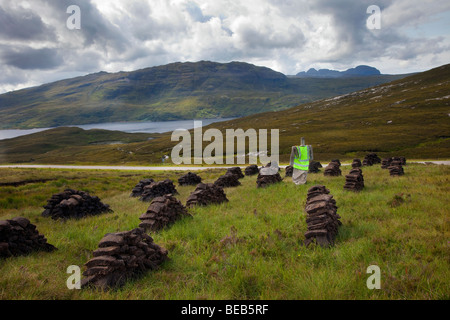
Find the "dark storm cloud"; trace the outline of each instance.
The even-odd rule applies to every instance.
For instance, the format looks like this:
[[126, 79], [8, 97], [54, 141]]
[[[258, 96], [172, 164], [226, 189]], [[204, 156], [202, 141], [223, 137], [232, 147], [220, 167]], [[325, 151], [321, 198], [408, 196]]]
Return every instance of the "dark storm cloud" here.
[[3, 65], [13, 66], [17, 68], [25, 70], [48, 69], [52, 69], [58, 67], [63, 61], [61, 56], [56, 49], [45, 48], [39, 49], [35, 49], [28, 47], [22, 46], [24, 47], [20, 47], [10, 48], [0, 47], [0, 57]]
[[0, 5], [0, 39], [13, 40], [45, 40], [54, 39], [55, 35], [53, 29], [42, 21], [41, 17], [31, 10], [19, 7], [15, 9], [6, 11], [4, 7]]
[[81, 17], [81, 29], [77, 30], [82, 34], [84, 47], [97, 46], [103, 49], [110, 50], [114, 50], [118, 52], [122, 52], [126, 50], [128, 44], [129, 44], [127, 39], [123, 34], [120, 28], [114, 25], [102, 15], [102, 13], [88, 0], [83, 1], [65, 0], [56, 1], [50, 0], [43, 0], [46, 5], [52, 8], [55, 15], [61, 22], [60, 28], [66, 28], [66, 21], [70, 16], [66, 11], [69, 6], [76, 5], [80, 7]]
[[[345, 58], [346, 55], [349, 59], [353, 59], [359, 55], [376, 55], [380, 53], [375, 49], [380, 49], [379, 43], [382, 42], [386, 46], [393, 37], [392, 32], [388, 33], [386, 39], [383, 29], [372, 32], [366, 28], [366, 22], [369, 16], [366, 9], [373, 4], [373, 0], [354, 1], [350, 0], [334, 1], [318, 0], [311, 3], [311, 9], [318, 14], [327, 15], [331, 17], [331, 25], [335, 32], [335, 48], [329, 48], [336, 50], [330, 52], [330, 60]], [[385, 1], [376, 1], [382, 11], [386, 7]], [[396, 41], [400, 40], [397, 36]]]

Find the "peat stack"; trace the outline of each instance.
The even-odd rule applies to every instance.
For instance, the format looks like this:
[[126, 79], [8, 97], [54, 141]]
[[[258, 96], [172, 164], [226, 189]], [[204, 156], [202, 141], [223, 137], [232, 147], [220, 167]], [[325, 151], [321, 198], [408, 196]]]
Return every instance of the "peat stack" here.
[[307, 230], [305, 234], [305, 245], [308, 246], [313, 243], [315, 243], [323, 247], [326, 247], [334, 245], [335, 238], [338, 232], [338, 229], [341, 224], [340, 217], [337, 213], [337, 209], [336, 202], [333, 198], [333, 196], [329, 194], [329, 190], [324, 186], [313, 186], [308, 190], [307, 199], [305, 210], [307, 213], [306, 221], [307, 225]]
[[396, 161], [400, 163], [401, 166], [406, 165], [406, 158], [404, 157], [392, 157], [392, 159], [391, 157], [392, 161]]
[[349, 174], [344, 177], [346, 177], [346, 181], [344, 187], [344, 189], [354, 191], [359, 191], [363, 189], [364, 187], [364, 179], [362, 174], [362, 170], [359, 168], [352, 168], [354, 169], [350, 170]]
[[281, 175], [277, 172], [276, 174], [270, 175], [266, 175], [258, 174], [257, 180], [256, 182], [257, 184], [257, 188], [263, 188], [271, 184], [273, 184], [278, 183], [282, 181], [282, 179]]
[[228, 168], [226, 174], [231, 173], [231, 174], [235, 174], [238, 178], [239, 179], [244, 178], [244, 173], [243, 175], [242, 171], [240, 167], [231, 167], [233, 168]]
[[12, 219], [0, 221], [0, 258], [5, 258], [13, 256], [27, 255], [35, 251], [42, 251], [51, 252], [57, 248], [48, 243], [44, 235], [40, 235], [35, 225], [31, 224], [28, 219], [21, 217], [16, 217]]
[[388, 168], [390, 175], [391, 176], [399, 176], [404, 175], [404, 171], [403, 167], [395, 162], [395, 165], [393, 161], [390, 166]]
[[383, 158], [381, 162], [381, 167], [382, 169], [386, 169], [391, 165], [392, 159], [393, 158]]
[[321, 185], [317, 185], [310, 188], [307, 193], [307, 202], [311, 199], [319, 195], [324, 194], [328, 194], [331, 192], [325, 186]]
[[148, 178], [146, 179], [140, 180], [138, 184], [133, 188], [130, 197], [138, 197], [142, 196], [143, 191], [145, 186], [149, 185], [154, 182], [154, 180], [150, 178]]
[[151, 203], [147, 210], [139, 219], [143, 221], [138, 225], [145, 230], [156, 231], [163, 229], [163, 228], [172, 224], [176, 221], [184, 217], [192, 217], [187, 211], [184, 205], [178, 200], [170, 194], [155, 198]]
[[384, 158], [381, 162], [381, 168], [383, 169], [387, 169], [391, 166], [401, 166], [406, 165], [406, 161], [405, 157], [392, 157], [390, 158]]
[[91, 285], [105, 290], [108, 289], [122, 286], [128, 279], [134, 278], [142, 274], [148, 270], [155, 270], [167, 259], [168, 251], [154, 243], [152, 238], [144, 232], [144, 228], [137, 228], [130, 231], [106, 234], [99, 243], [98, 248], [93, 253], [94, 257], [84, 264], [88, 268], [83, 273], [84, 277], [81, 282], [81, 286], [84, 287]]
[[340, 167], [341, 165], [341, 163], [339, 159], [335, 159], [330, 162], [335, 163]]
[[165, 179], [164, 181], [154, 182], [144, 187], [144, 190], [140, 198], [141, 201], [147, 202], [153, 200], [154, 198], [162, 196], [168, 194], [178, 194], [178, 193], [173, 182], [169, 179]]
[[244, 172], [246, 176], [250, 176], [255, 175], [259, 173], [259, 169], [257, 165], [253, 164], [255, 165], [250, 165], [245, 168]]
[[109, 205], [102, 203], [98, 197], [89, 195], [87, 192], [70, 189], [67, 189], [62, 192], [54, 195], [47, 201], [47, 205], [44, 206], [44, 210], [41, 216], [50, 217], [55, 220], [59, 219], [82, 218], [87, 216], [96, 215], [107, 212], [112, 212]]
[[236, 187], [241, 185], [238, 175], [235, 174], [230, 172], [227, 172], [226, 174], [219, 177], [214, 183], [216, 185], [223, 188], [230, 187]]
[[325, 167], [324, 172], [324, 176], [341, 176], [342, 174], [341, 170], [337, 162], [333, 161], [332, 161]]
[[381, 159], [378, 157], [376, 153], [370, 153], [365, 156], [365, 157], [362, 164], [364, 165], [362, 166], [371, 166], [378, 163], [381, 163]]
[[[272, 166], [272, 162], [267, 163], [264, 167], [263, 165], [260, 169], [259, 167], [259, 172], [262, 169], [267, 168], [271, 168]], [[274, 161], [274, 167], [271, 169], [278, 169], [276, 170], [281, 171], [281, 169], [276, 161], [275, 163]]]
[[[321, 170], [318, 169], [323, 167], [320, 162], [316, 161], [311, 161], [309, 165], [309, 167], [308, 172], [311, 173], [317, 173]], [[339, 164], [340, 166], [340, 163]]]
[[202, 181], [201, 177], [194, 173], [190, 172], [189, 172], [178, 179], [178, 182], [180, 186], [191, 185], [196, 185]]
[[293, 166], [290, 165], [286, 167], [285, 170], [285, 177], [292, 177], [293, 175]]
[[402, 166], [402, 160], [398, 158], [391, 158], [390, 166]]
[[192, 192], [188, 198], [186, 203], [186, 207], [192, 207], [197, 205], [200, 206], [206, 206], [210, 204], [219, 204], [223, 202], [229, 202], [224, 192], [223, 188], [215, 184], [211, 183], [201, 183], [197, 185], [196, 189]]
[[351, 165], [352, 165], [352, 168], [357, 168], [362, 167], [362, 164], [360, 159], [353, 159], [353, 161]]

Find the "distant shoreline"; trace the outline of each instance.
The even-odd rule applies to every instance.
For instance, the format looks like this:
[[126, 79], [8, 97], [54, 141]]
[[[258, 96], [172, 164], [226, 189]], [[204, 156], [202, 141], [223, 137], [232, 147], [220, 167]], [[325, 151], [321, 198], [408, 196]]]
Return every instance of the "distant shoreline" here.
[[[170, 132], [180, 128], [186, 129], [190, 129], [194, 128], [194, 119], [189, 120], [181, 120], [159, 121], [144, 121], [140, 122], [136, 121], [128, 122], [111, 122], [77, 125], [64, 125], [56, 127], [25, 129], [8, 129], [0, 130], [0, 140], [10, 139], [43, 131], [63, 127], [77, 127], [86, 130], [95, 129], [99, 129], [115, 131], [120, 131], [128, 133], [159, 133]], [[203, 125], [208, 125], [212, 123], [221, 122], [236, 119], [235, 117], [231, 118], [221, 118], [199, 119], [198, 120], [203, 122]]]

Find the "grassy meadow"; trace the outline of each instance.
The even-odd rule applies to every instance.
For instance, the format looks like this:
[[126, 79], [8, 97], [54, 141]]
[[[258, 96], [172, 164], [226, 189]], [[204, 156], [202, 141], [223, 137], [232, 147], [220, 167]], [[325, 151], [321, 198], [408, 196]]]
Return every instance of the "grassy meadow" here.
[[[170, 177], [175, 183], [180, 194], [176, 196], [183, 204], [195, 186], [178, 186], [177, 179], [185, 172], [177, 171], [163, 172], [38, 169], [0, 169], [0, 220], [21, 216], [28, 218], [37, 228], [58, 250], [50, 253], [36, 252], [30, 255], [0, 260], [0, 299], [7, 300], [75, 299], [80, 300], [114, 299], [187, 300], [211, 299], [280, 300], [325, 299], [449, 299], [450, 293], [450, 218], [448, 206], [450, 166], [411, 164], [404, 166], [405, 176], [392, 177], [378, 165], [362, 168], [365, 181], [365, 189], [358, 193], [344, 190], [345, 176], [351, 167], [342, 165], [342, 177], [325, 177], [322, 172], [308, 175], [308, 184], [301, 186], [295, 186], [290, 178], [264, 189], [256, 189], [256, 176], [242, 178], [240, 187], [225, 189], [229, 203], [189, 209], [193, 217], [180, 220], [168, 228], [151, 235], [157, 244], [169, 250], [169, 259], [157, 270], [130, 281], [122, 288], [105, 292], [90, 288], [70, 291], [66, 286], [68, 265], [79, 265], [84, 272], [84, 263], [90, 259], [100, 240], [106, 233], [130, 230], [139, 226], [139, 216], [145, 212], [149, 204], [130, 197], [131, 190], [139, 180], [149, 177], [158, 181]], [[334, 248], [303, 247], [306, 226], [305, 208], [307, 188], [317, 184], [325, 185], [336, 200], [342, 224]], [[114, 212], [77, 220], [57, 221], [41, 216], [46, 200], [67, 187], [89, 192], [111, 206]], [[365, 271], [369, 265], [379, 265], [381, 272], [381, 290], [369, 290], [365, 284], [369, 276]], [[224, 173], [225, 169], [198, 171], [204, 182], [212, 182]], [[10, 183], [24, 181], [15, 186]], [[284, 169], [279, 173], [284, 177]]]

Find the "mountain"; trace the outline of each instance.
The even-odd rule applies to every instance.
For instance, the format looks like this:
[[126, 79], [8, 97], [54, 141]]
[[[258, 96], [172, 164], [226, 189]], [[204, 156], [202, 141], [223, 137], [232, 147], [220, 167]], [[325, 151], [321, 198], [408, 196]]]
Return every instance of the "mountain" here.
[[365, 76], [380, 75], [381, 73], [379, 70], [373, 67], [361, 65], [354, 68], [351, 68], [347, 70], [342, 72], [343, 75], [348, 76]]
[[323, 69], [317, 70], [311, 67], [307, 72], [303, 71], [296, 74], [297, 77], [308, 78], [332, 78], [355, 77], [359, 77], [374, 76], [381, 75], [381, 72], [377, 69], [370, 66], [361, 65], [354, 68], [351, 68], [345, 71], [339, 71], [327, 69]]
[[101, 72], [59, 81], [0, 95], [0, 129], [19, 128], [53, 127], [94, 123], [128, 121], [158, 121], [203, 118], [232, 117], [239, 117], [267, 111], [282, 110], [300, 104], [351, 92], [404, 77], [404, 75], [389, 76], [379, 75], [361, 78], [349, 77], [345, 81], [333, 79], [312, 79], [292, 78], [271, 69], [241, 62], [219, 63], [207, 61], [175, 63], [128, 72], [109, 73]]
[[[220, 130], [225, 138], [226, 129], [279, 129], [279, 133], [281, 161], [288, 162], [292, 145], [298, 145], [301, 137], [305, 137], [306, 143], [313, 146], [314, 158], [326, 164], [333, 159], [350, 160], [354, 158], [363, 158], [369, 152], [375, 152], [381, 157], [404, 156], [408, 159], [450, 159], [450, 64], [385, 84], [350, 93], [299, 105], [289, 109], [275, 112], [266, 112], [206, 126], [203, 131], [212, 128]], [[178, 142], [171, 142], [171, 132], [153, 135], [150, 143], [143, 137], [136, 137], [136, 142], [117, 145], [100, 144], [107, 136], [91, 137], [85, 145], [75, 147], [62, 141], [66, 135], [71, 135], [73, 140], [81, 133], [63, 128], [57, 128], [22, 137], [0, 141], [0, 162], [5, 163], [17, 162], [67, 164], [73, 163], [138, 164], [161, 163], [161, 155], [171, 155], [171, 150]], [[44, 146], [48, 143], [59, 147], [48, 150], [43, 147], [33, 148], [38, 144]], [[204, 142], [203, 148], [210, 143]], [[120, 136], [113, 139], [121, 140]]]

